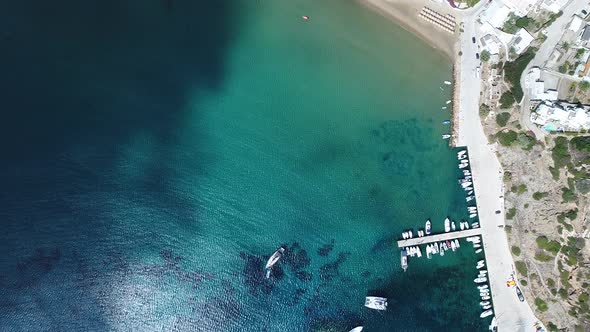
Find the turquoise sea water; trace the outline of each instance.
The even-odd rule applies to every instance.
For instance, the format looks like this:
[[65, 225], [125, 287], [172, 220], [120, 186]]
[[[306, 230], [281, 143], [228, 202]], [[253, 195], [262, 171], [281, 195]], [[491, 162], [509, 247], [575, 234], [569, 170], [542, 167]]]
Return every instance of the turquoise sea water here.
[[[408, 33], [352, 1], [335, 0], [259, 1], [103, 1], [91, 4], [73, 0], [54, 3], [29, 0], [5, 5], [0, 20], [7, 51], [0, 54], [4, 93], [0, 142], [4, 155], [0, 169], [4, 189], [0, 194], [1, 215], [0, 304], [0, 330], [21, 331], [41, 330], [308, 331], [345, 331], [363, 323], [368, 331], [482, 331], [487, 323], [479, 318], [479, 295], [473, 281], [477, 258], [465, 244], [459, 252], [432, 259], [411, 260], [407, 273], [401, 271], [395, 240], [404, 228], [422, 227], [427, 217], [433, 219], [435, 231], [441, 231], [444, 216], [465, 217], [464, 195], [457, 183], [456, 157], [439, 137], [449, 129], [440, 123], [450, 116], [442, 109], [451, 92], [442, 82], [451, 78], [450, 62]], [[263, 264], [280, 244], [288, 249], [269, 280], [263, 279]], [[387, 313], [363, 309], [365, 295], [384, 295], [390, 299]]]

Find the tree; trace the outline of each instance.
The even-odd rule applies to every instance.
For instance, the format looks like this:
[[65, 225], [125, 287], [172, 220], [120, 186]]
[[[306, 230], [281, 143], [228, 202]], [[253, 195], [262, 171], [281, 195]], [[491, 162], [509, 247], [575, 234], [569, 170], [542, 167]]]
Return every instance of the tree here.
[[515, 25], [520, 28], [525, 28], [531, 23], [535, 21], [531, 18], [524, 16], [526, 17], [523, 17], [516, 19]]
[[515, 102], [515, 99], [511, 91], [505, 91], [500, 98], [501, 108], [508, 108], [512, 106]]
[[578, 85], [581, 90], [584, 91], [588, 91], [586, 90], [590, 89], [590, 82], [583, 80], [585, 81], [583, 81]]
[[490, 56], [491, 56], [489, 52], [486, 50], [485, 50], [481, 52], [480, 57], [482, 61], [486, 62], [490, 60]]

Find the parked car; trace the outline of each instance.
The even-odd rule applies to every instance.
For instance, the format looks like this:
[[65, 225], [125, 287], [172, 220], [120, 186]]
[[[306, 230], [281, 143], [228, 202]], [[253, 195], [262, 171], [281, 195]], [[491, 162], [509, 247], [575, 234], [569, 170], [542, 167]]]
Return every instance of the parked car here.
[[476, 43], [476, 38], [474, 37], [472, 37], [472, 42], [475, 43]]
[[480, 59], [480, 57], [479, 53], [476, 53], [476, 59]]
[[521, 302], [525, 302], [523, 301], [525, 300], [523, 295], [522, 292], [518, 286], [516, 286], [515, 289], [518, 297]]

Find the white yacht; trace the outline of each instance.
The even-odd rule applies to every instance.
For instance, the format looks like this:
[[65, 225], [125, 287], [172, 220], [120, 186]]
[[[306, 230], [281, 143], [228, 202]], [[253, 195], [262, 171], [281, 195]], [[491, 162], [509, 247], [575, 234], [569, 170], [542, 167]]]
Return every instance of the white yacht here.
[[451, 228], [454, 232], [456, 229], [455, 221], [452, 221], [451, 224]]
[[429, 235], [431, 232], [431, 223], [430, 219], [427, 219], [426, 223], [425, 224], [425, 231], [426, 235]]
[[281, 247], [276, 251], [274, 252], [268, 260], [265, 267], [266, 271], [266, 278], [269, 278], [270, 276], [271, 271], [272, 267], [276, 264], [281, 257], [285, 249]]
[[349, 331], [350, 332], [361, 332], [363, 330], [363, 326], [359, 326], [357, 327], [356, 327]]
[[447, 217], [444, 222], [445, 232], [449, 232], [450, 230], [450, 219]]
[[407, 269], [408, 265], [407, 251], [405, 248], [400, 251], [401, 253], [401, 266], [404, 271], [404, 273]]
[[382, 297], [367, 296], [366, 299], [365, 303], [365, 307], [366, 307], [377, 310], [386, 310], [387, 308], [387, 299]]

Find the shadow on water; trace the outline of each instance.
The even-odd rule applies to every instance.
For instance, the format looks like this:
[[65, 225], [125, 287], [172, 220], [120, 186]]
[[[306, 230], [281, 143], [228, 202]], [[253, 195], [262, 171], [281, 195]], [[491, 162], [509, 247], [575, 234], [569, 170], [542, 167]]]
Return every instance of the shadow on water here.
[[[1, 151], [0, 179], [3, 185], [0, 198], [1, 251], [9, 254], [0, 259], [0, 309], [10, 311], [11, 320], [0, 319], [0, 325], [15, 330], [36, 330], [34, 321], [49, 330], [87, 329], [110, 330], [106, 316], [111, 308], [104, 308], [104, 294], [95, 290], [118, 286], [103, 275], [109, 269], [123, 275], [132, 273], [123, 253], [118, 262], [104, 261], [113, 231], [109, 225], [111, 208], [125, 209], [127, 201], [153, 210], [188, 211], [169, 215], [173, 222], [198, 224], [198, 211], [193, 202], [173, 191], [169, 184], [176, 175], [166, 161], [179, 159], [174, 152], [176, 132], [186, 118], [187, 105], [204, 93], [213, 93], [223, 85], [225, 60], [235, 34], [238, 1], [157, 0], [49, 1], [23, 0], [0, 3], [0, 70], [2, 77], [0, 81], [0, 147]], [[146, 168], [135, 178], [133, 190], [118, 182], [113, 174], [120, 157], [119, 149], [139, 135], [146, 135], [158, 149], [147, 154]], [[180, 271], [170, 262], [167, 268], [179, 279], [196, 285], [200, 282], [201, 274]], [[59, 269], [59, 283], [49, 286], [48, 275]], [[194, 150], [205, 143], [204, 134], [196, 132]], [[64, 303], [61, 309], [54, 308], [55, 300]], [[96, 266], [105, 263], [105, 272]], [[129, 241], [148, 241], [145, 237]], [[132, 214], [126, 218], [144, 218]], [[140, 276], [151, 275], [144, 270]]]

